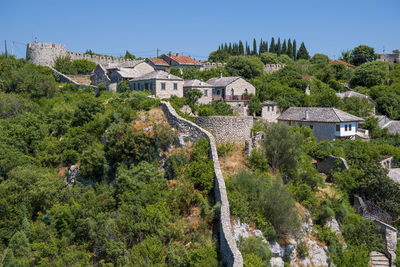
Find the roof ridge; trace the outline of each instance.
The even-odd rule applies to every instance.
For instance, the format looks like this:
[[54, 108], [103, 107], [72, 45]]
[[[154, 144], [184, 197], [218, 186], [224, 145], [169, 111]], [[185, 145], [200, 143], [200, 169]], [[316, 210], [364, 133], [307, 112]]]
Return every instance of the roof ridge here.
[[336, 111], [336, 108], [332, 108], [332, 109], [339, 120], [341, 123], [342, 121], [342, 120], [339, 116]]

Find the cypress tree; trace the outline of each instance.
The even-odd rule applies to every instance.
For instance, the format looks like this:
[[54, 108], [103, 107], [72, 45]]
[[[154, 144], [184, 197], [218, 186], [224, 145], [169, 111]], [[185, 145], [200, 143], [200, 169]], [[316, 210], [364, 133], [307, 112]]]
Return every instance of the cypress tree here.
[[253, 55], [257, 55], [258, 54], [257, 51], [257, 47], [256, 40], [254, 37], [253, 42], [253, 49], [252, 53]]
[[244, 55], [244, 47], [242, 42], [240, 39], [239, 44], [239, 52], [238, 50], [239, 54], [240, 55]]
[[246, 54], [247, 56], [251, 54], [250, 48], [246, 40]]
[[259, 51], [258, 54], [261, 55], [264, 51], [264, 44], [262, 40], [262, 38], [261, 38], [259, 47]]
[[234, 43], [233, 54], [234, 55], [239, 55], [239, 49], [237, 43]]
[[293, 53], [292, 49], [293, 51], [292, 44], [290, 38], [288, 39], [287, 54], [292, 60], [293, 58]]
[[268, 42], [266, 40], [264, 43], [265, 47], [264, 49], [266, 53], [267, 52], [269, 51], [268, 48], [269, 50], [268, 46]]
[[220, 51], [221, 50], [221, 46], [220, 44], [217, 51]]
[[226, 42], [225, 41], [224, 50], [228, 52], [228, 47]]
[[275, 48], [275, 42], [274, 37], [272, 37], [269, 50], [270, 53], [275, 53], [276, 52], [275, 50], [276, 46]]
[[281, 43], [280, 38], [278, 38], [278, 42], [276, 46], [276, 49], [275, 50], [278, 56], [281, 54]]
[[293, 43], [293, 48], [292, 52], [293, 50], [292, 54], [293, 60], [296, 60], [297, 58], [297, 48], [296, 41], [294, 38]]
[[231, 56], [233, 53], [232, 49], [232, 45], [233, 44], [229, 43], [228, 52]]
[[286, 39], [285, 39], [282, 46], [281, 53], [282, 54], [287, 54], [287, 50]]
[[306, 59], [306, 60], [310, 59], [309, 53], [308, 52], [305, 46], [304, 42], [302, 42], [298, 51], [297, 55], [297, 59]]

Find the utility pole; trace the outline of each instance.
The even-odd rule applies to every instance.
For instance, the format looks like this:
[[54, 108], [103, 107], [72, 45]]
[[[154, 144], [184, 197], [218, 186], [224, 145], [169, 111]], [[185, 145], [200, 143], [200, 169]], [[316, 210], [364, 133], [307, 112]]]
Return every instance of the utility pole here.
[[7, 58], [8, 57], [7, 50], [7, 44], [5, 39], [5, 57]]
[[14, 41], [12, 41], [11, 46], [11, 55], [14, 55], [13, 51], [14, 45]]

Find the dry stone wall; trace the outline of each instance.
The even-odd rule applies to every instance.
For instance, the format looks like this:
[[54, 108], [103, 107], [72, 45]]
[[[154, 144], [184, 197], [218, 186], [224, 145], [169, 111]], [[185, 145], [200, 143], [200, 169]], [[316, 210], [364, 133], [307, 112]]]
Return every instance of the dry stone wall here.
[[161, 101], [161, 105], [162, 109], [166, 115], [171, 125], [175, 128], [187, 134], [191, 138], [195, 140], [199, 139], [201, 137], [206, 137], [210, 143], [210, 156], [214, 163], [215, 181], [215, 193], [216, 201], [221, 203], [219, 226], [220, 238], [220, 250], [223, 262], [228, 266], [243, 266], [243, 259], [241, 254], [237, 247], [231, 231], [230, 216], [230, 209], [224, 180], [220, 166], [214, 138], [211, 134], [194, 123], [180, 117], [168, 102]]
[[195, 122], [200, 126], [208, 130], [213, 133], [217, 142], [244, 142], [251, 137], [251, 131], [253, 124], [253, 117], [249, 116], [205, 116], [203, 117], [195, 117]]

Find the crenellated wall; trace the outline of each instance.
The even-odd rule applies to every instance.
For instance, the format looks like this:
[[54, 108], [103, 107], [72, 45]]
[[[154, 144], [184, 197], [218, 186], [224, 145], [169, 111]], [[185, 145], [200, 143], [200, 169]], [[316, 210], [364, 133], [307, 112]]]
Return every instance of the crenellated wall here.
[[118, 65], [118, 67], [129, 67], [130, 64], [137, 61], [121, 58], [117, 58], [105, 56], [92, 55], [80, 53], [72, 52], [66, 50], [66, 46], [62, 44], [44, 43], [35, 42], [27, 44], [26, 59], [29, 61], [39, 65], [49, 66], [52, 67], [55, 59], [59, 56], [64, 56], [69, 55], [72, 60], [79, 59], [86, 59], [91, 61], [97, 64], [100, 64], [107, 68], [108, 67], [114, 65]]
[[237, 247], [231, 231], [230, 216], [230, 209], [224, 180], [220, 166], [214, 138], [211, 134], [194, 123], [180, 117], [172, 107], [169, 102], [162, 101], [161, 104], [162, 109], [166, 115], [171, 125], [177, 129], [189, 135], [192, 139], [196, 140], [201, 137], [206, 137], [210, 143], [210, 158], [214, 161], [215, 183], [215, 193], [216, 201], [221, 203], [219, 227], [220, 235], [220, 251], [223, 261], [226, 266], [243, 266], [243, 259], [241, 254]]

